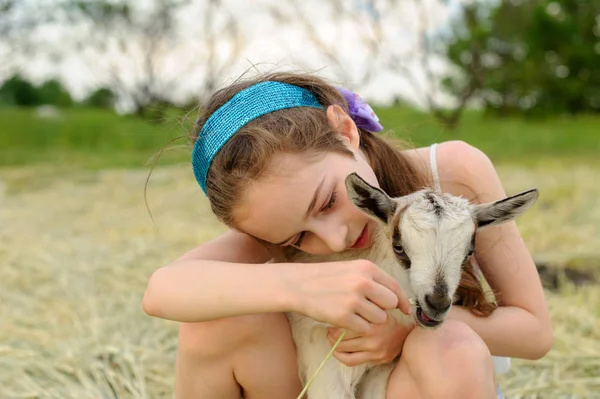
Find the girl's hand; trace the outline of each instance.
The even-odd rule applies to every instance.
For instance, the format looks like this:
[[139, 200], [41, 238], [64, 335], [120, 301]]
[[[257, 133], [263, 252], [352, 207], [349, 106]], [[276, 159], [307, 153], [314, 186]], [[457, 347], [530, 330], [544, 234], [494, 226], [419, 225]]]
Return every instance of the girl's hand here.
[[[415, 325], [405, 325], [398, 323], [393, 317], [388, 317], [388, 319], [384, 324], [374, 325], [372, 329], [366, 335], [362, 335], [349, 331], [333, 353], [334, 357], [347, 366], [353, 366], [369, 362], [374, 365], [385, 364], [390, 362], [400, 355], [406, 338]], [[329, 328], [327, 337], [333, 346], [343, 331], [343, 329], [337, 328]]]
[[406, 314], [410, 314], [410, 304], [407, 296], [401, 289], [398, 282], [370, 261], [364, 260], [355, 260], [310, 264], [293, 264], [295, 271], [288, 282], [291, 286], [293, 309], [314, 319], [364, 335], [370, 333], [376, 325], [386, 323], [388, 317], [387, 310], [398, 308]]

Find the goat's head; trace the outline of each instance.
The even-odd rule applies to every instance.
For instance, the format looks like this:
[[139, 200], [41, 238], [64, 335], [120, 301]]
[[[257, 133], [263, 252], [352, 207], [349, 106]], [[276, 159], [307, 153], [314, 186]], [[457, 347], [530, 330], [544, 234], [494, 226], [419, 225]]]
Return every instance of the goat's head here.
[[345, 179], [349, 197], [355, 206], [380, 223], [389, 243], [387, 250], [390, 255], [395, 257], [399, 265], [407, 271], [410, 284], [417, 302], [415, 316], [420, 325], [427, 327], [438, 327], [448, 314], [461, 277], [462, 267], [472, 254], [474, 250], [476, 231], [486, 227], [510, 221], [525, 211], [538, 199], [538, 189], [529, 190], [496, 202], [476, 205], [460, 197], [425, 189], [402, 197], [392, 198], [378, 188], [371, 186], [356, 174], [351, 174]]

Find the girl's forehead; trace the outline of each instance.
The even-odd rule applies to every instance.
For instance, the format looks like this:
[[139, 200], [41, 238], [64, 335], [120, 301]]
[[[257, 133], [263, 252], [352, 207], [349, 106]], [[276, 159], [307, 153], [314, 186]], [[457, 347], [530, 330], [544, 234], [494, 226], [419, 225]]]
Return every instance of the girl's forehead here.
[[307, 193], [313, 194], [316, 188], [328, 172], [332, 172], [331, 162], [327, 162], [326, 156], [317, 160], [313, 159], [309, 161], [301, 154], [281, 154], [274, 158], [270, 166], [262, 177], [249, 183], [244, 191], [243, 199], [236, 210], [264, 209], [266, 204], [273, 206], [301, 203]]
[[258, 179], [254, 180], [248, 184], [244, 197], [252, 200], [255, 193], [264, 192], [265, 190], [292, 189], [298, 185], [311, 185], [315, 181], [321, 177], [323, 173], [332, 167], [332, 160], [325, 154], [317, 154], [313, 152], [291, 153], [287, 153], [279, 152], [274, 155], [262, 174]]
[[298, 153], [278, 152], [273, 155], [264, 174], [267, 179], [270, 177], [283, 178], [292, 178], [303, 177], [310, 178], [310, 174], [307, 175], [298, 173], [312, 165], [317, 164], [321, 161], [325, 161], [327, 153], [312, 151], [305, 151]]

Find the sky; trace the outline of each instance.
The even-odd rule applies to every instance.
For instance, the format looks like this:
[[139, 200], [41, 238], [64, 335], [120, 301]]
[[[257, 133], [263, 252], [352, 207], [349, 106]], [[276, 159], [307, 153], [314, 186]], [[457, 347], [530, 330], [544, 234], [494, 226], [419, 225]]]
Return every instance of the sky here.
[[[237, 53], [233, 63], [219, 73], [218, 80], [222, 85], [233, 80], [255, 63], [262, 70], [275, 69], [318, 69], [318, 74], [360, 92], [361, 96], [375, 103], [385, 104], [400, 96], [423, 106], [422, 98], [413, 83], [425, 88], [428, 83], [418, 54], [414, 52], [421, 20], [413, 2], [422, 1], [426, 8], [428, 33], [437, 33], [446, 30], [450, 16], [455, 15], [460, 5], [460, 0], [381, 0], [374, 3], [395, 5], [380, 15], [374, 14], [367, 0], [342, 0], [345, 9], [363, 17], [356, 22], [339, 16], [343, 14], [324, 0], [299, 0], [300, 11], [310, 23], [310, 28], [304, 26], [297, 10], [287, 2], [268, 0], [223, 0], [224, 7], [208, 21], [204, 1], [198, 0], [178, 16], [176, 37], [161, 42], [160, 68], [156, 73], [171, 83], [166, 83], [164, 88], [176, 99], [183, 99], [198, 93], [206, 70], [205, 66], [208, 52], [205, 42], [207, 24], [211, 24], [213, 33], [219, 37], [215, 50], [224, 65], [232, 46], [224, 29], [224, 22], [230, 14], [239, 24], [239, 42], [243, 42], [243, 49]], [[71, 26], [47, 26], [37, 31], [36, 36], [46, 49], [55, 48], [61, 55], [60, 59], [45, 55], [20, 58], [18, 54], [10, 54], [25, 74], [35, 80], [40, 81], [57, 75], [75, 96], [80, 99], [107, 79], [107, 71], [112, 67], [126, 84], [133, 84], [144, 73], [139, 62], [141, 55], [137, 55], [139, 38], [131, 37], [125, 49], [115, 49], [101, 53], [95, 52], [80, 38], [95, 34], [102, 39], [111, 33], [92, 32]], [[395, 54], [402, 58], [411, 72], [410, 76], [400, 71], [390, 72], [373, 61], [362, 42], [373, 35], [365, 22], [370, 18], [380, 18], [383, 38], [379, 43], [386, 55]], [[311, 35], [324, 43], [327, 48], [335, 52], [340, 65], [323, 56], [310, 39]], [[378, 70], [367, 84], [362, 84], [359, 78], [367, 65], [374, 65]], [[138, 0], [137, 18], [142, 19], [153, 0]], [[431, 63], [435, 71], [443, 71], [447, 68], [442, 61], [432, 59]], [[270, 9], [285, 17], [283, 21], [276, 21]], [[31, 2], [50, 2], [53, 0], [23, 0]], [[128, 106], [126, 101], [120, 104], [125, 110]], [[80, 43], [76, 50], [73, 43]]]

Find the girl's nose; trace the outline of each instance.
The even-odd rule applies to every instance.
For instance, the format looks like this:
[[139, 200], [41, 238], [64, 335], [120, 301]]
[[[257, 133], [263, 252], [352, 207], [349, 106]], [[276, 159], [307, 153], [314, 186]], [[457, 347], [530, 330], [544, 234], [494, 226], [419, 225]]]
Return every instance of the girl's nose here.
[[347, 236], [348, 232], [347, 228], [344, 223], [335, 224], [330, 221], [328, 223], [326, 222], [319, 226], [319, 230], [317, 234], [322, 240], [331, 252], [340, 252], [346, 249], [347, 245]]

